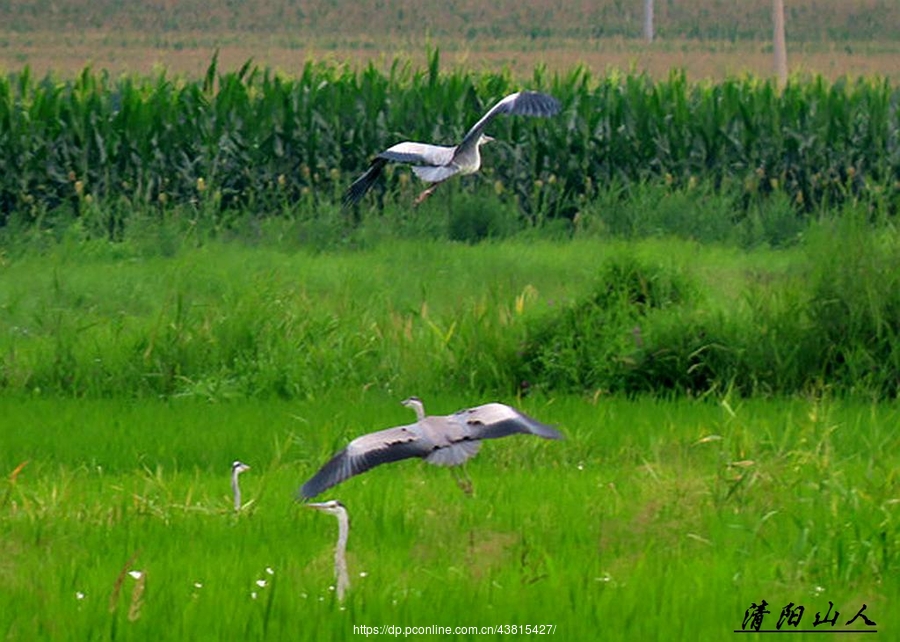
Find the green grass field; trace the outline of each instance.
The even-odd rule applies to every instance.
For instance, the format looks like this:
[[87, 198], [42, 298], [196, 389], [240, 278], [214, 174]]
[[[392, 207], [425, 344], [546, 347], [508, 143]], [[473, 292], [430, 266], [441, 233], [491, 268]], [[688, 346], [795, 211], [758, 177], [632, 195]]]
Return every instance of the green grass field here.
[[[747, 292], [804, 279], [809, 243], [780, 250], [703, 245], [674, 239], [537, 241], [527, 236], [473, 246], [420, 240], [381, 240], [367, 248], [313, 252], [280, 245], [275, 234], [264, 241], [160, 244], [157, 236], [114, 244], [63, 238], [47, 245], [11, 246], [2, 271], [6, 392], [0, 399], [0, 584], [0, 635], [10, 640], [203, 639], [350, 639], [356, 626], [430, 626], [553, 625], [559, 639], [728, 639], [751, 604], [766, 600], [771, 611], [762, 628], [775, 627], [783, 605], [804, 605], [803, 629], [833, 602], [840, 615], [836, 628], [865, 629], [861, 619], [845, 625], [863, 605], [885, 640], [898, 629], [899, 412], [894, 402], [831, 392], [827, 385], [797, 395], [744, 398], [719, 385], [698, 398], [542, 391], [520, 398], [504, 385], [503, 344], [522, 338], [525, 319], [539, 320], [590, 292], [602, 261], [617, 256], [670, 266], [696, 280], [707, 316], [732, 307], [749, 315]], [[513, 404], [564, 431], [565, 442], [512, 438], [489, 443], [468, 466], [476, 494], [465, 497], [448, 471], [409, 461], [378, 468], [327, 493], [348, 505], [352, 521], [349, 552], [352, 586], [343, 606], [335, 600], [331, 559], [336, 523], [293, 502], [298, 486], [353, 436], [412, 419], [398, 401], [417, 393], [437, 415], [495, 398]], [[257, 392], [238, 376], [240, 363], [216, 359], [249, 342], [257, 347]], [[247, 507], [237, 516], [231, 509], [228, 466], [236, 457], [253, 466], [241, 479]], [[153, 380], [169, 372], [172, 387], [162, 395]], [[294, 387], [262, 386], [275, 373]], [[751, 324], [760, 337], [779, 334]]]
[[[861, 621], [844, 625], [864, 604], [884, 640], [898, 628], [898, 410], [894, 407], [804, 399], [788, 401], [681, 401], [561, 398], [527, 400], [519, 405], [566, 432], [566, 442], [514, 439], [490, 442], [468, 466], [476, 494], [465, 497], [447, 471], [414, 461], [381, 467], [328, 492], [350, 507], [352, 528], [349, 547], [351, 587], [344, 606], [334, 598], [331, 556], [337, 526], [331, 517], [304, 510], [292, 501], [293, 492], [333, 450], [357, 433], [408, 420], [409, 411], [381, 393], [332, 394], [308, 403], [236, 401], [216, 406], [194, 400], [2, 400], [4, 469], [17, 471], [0, 486], [2, 544], [0, 630], [6, 639], [351, 639], [354, 625], [463, 626], [551, 624], [558, 639], [726, 639], [742, 626], [745, 609], [765, 598], [772, 610], [763, 628], [773, 628], [784, 604], [804, 605], [803, 629], [832, 601], [841, 614], [836, 629], [865, 629]], [[231, 513], [228, 467], [236, 456], [254, 467], [242, 477], [246, 507], [239, 516]], [[452, 412], [461, 401], [448, 395], [425, 400], [434, 412]]]
[[[349, 398], [336, 394], [308, 403], [246, 402], [212, 405], [197, 402], [4, 400], [3, 465], [29, 462], [4, 483], [2, 494], [3, 591], [0, 627], [7, 639], [201, 639], [231, 637], [283, 639], [351, 638], [352, 625], [436, 625], [553, 624], [563, 640], [600, 634], [606, 639], [723, 639], [740, 628], [746, 607], [765, 598], [774, 610], [789, 602], [806, 605], [805, 626], [830, 599], [847, 619], [862, 606], [887, 638], [897, 625], [897, 409], [822, 401], [674, 402], [563, 398], [527, 401], [523, 408], [563, 429], [569, 439], [560, 443], [506, 440], [490, 443], [468, 467], [476, 489], [473, 498], [462, 494], [446, 471], [411, 462], [380, 468], [332, 490], [351, 509], [351, 590], [343, 608], [332, 595], [331, 549], [337, 528], [332, 518], [306, 511], [291, 501], [294, 490], [349, 435], [408, 420], [407, 411], [383, 395], [361, 393]], [[239, 515], [231, 514], [227, 472], [234, 456], [254, 466], [242, 479], [248, 507]], [[427, 400], [436, 413], [456, 409], [458, 399]], [[144, 593], [135, 596], [137, 581], [122, 571], [144, 572]]]

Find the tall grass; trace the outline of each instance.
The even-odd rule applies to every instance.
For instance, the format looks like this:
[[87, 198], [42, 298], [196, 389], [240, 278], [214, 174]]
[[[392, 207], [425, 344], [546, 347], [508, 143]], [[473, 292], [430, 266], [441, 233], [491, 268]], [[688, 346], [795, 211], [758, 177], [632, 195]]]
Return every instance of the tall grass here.
[[[160, 217], [177, 205], [196, 218], [217, 221], [253, 210], [255, 218], [296, 210], [318, 212], [336, 204], [343, 190], [376, 152], [402, 139], [452, 143], [492, 102], [522, 86], [507, 73], [442, 72], [436, 49], [422, 71], [396, 59], [384, 72], [372, 65], [360, 70], [308, 62], [294, 78], [246, 64], [238, 71], [220, 71], [214, 58], [204, 79], [111, 77], [105, 72], [86, 69], [74, 80], [35, 79], [27, 69], [0, 80], [0, 224], [16, 219], [32, 224], [60, 211], [84, 220], [86, 229], [117, 240], [135, 209], [157, 208]], [[598, 78], [582, 67], [552, 78], [538, 67], [528, 88], [550, 91], [563, 102], [563, 113], [554, 119], [503, 119], [492, 125], [501, 142], [494, 145], [482, 176], [462, 184], [467, 189], [487, 187], [533, 222], [549, 218], [572, 218], [613, 183], [628, 188], [648, 181], [676, 188], [700, 182], [733, 195], [740, 217], [771, 193], [785, 193], [800, 213], [861, 198], [884, 201], [884, 209], [896, 212], [900, 157], [900, 121], [896, 88], [881, 79], [838, 80], [796, 78], [781, 92], [772, 81], [735, 77], [718, 83], [690, 83], [682, 73], [656, 83], [646, 76], [612, 74]], [[365, 204], [410, 200], [409, 173], [394, 171]]]
[[[556, 314], [541, 320], [529, 334], [521, 377], [552, 389], [582, 390], [595, 389], [626, 393], [671, 391], [700, 395], [712, 390], [734, 389], [745, 394], [776, 394], [830, 390], [883, 397], [898, 396], [897, 340], [898, 326], [897, 261], [900, 251], [896, 229], [873, 229], [860, 211], [812, 226], [800, 254], [788, 272], [752, 269], [745, 272], [738, 294], [722, 303], [723, 285], [711, 288], [683, 263], [657, 258], [636, 262], [632, 257], [612, 258], [598, 275], [593, 291]], [[712, 278], [720, 278], [722, 270], [711, 264]]]
[[217, 401], [237, 396], [315, 398], [333, 388], [375, 389], [405, 394], [452, 389], [477, 394], [524, 394], [530, 391], [606, 392], [702, 395], [727, 390], [750, 394], [836, 393], [891, 398], [898, 394], [898, 239], [892, 226], [872, 226], [861, 207], [807, 227], [802, 243], [783, 249], [738, 249], [667, 238], [624, 241], [578, 232], [573, 240], [537, 241], [531, 234], [475, 245], [383, 237], [355, 249], [298, 250], [295, 227], [267, 223], [245, 240], [176, 239], [172, 246], [145, 238], [120, 242], [36, 239], [40, 251], [11, 252], [0, 278], [0, 387], [10, 393], [79, 396], [196, 396]]

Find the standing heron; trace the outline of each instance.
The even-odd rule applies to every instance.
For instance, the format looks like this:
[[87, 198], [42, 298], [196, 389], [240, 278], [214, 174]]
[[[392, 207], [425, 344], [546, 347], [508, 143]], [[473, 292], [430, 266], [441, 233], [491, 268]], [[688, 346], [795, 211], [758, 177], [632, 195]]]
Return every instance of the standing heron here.
[[344, 205], [353, 205], [361, 199], [381, 174], [386, 163], [390, 161], [413, 163], [412, 171], [422, 180], [434, 184], [419, 195], [415, 202], [416, 206], [430, 196], [440, 183], [457, 174], [465, 175], [477, 172], [481, 165], [480, 146], [494, 139], [484, 133], [485, 128], [499, 114], [545, 117], [556, 115], [560, 110], [560, 103], [552, 96], [536, 92], [524, 91], [510, 94], [495, 104], [466, 134], [457, 146], [441, 146], [409, 141], [399, 143], [378, 154], [367, 169], [348, 189], [344, 198]]
[[347, 543], [349, 535], [349, 514], [344, 505], [335, 499], [324, 502], [306, 504], [307, 507], [336, 516], [338, 523], [338, 539], [336, 545], [334, 557], [337, 596], [339, 601], [343, 601], [344, 595], [349, 586], [349, 578], [345, 556]]
[[241, 493], [238, 479], [240, 474], [249, 470], [251, 467], [238, 460], [235, 460], [232, 465], [231, 483], [234, 499], [234, 511], [240, 511], [242, 505], [241, 498]]
[[307, 500], [346, 480], [379, 465], [414, 457], [422, 458], [429, 463], [442, 466], [458, 466], [478, 453], [482, 440], [499, 438], [515, 434], [529, 434], [548, 439], [562, 439], [563, 435], [551, 426], [542, 423], [509, 406], [498, 403], [490, 403], [459, 411], [449, 416], [426, 416], [422, 401], [416, 397], [410, 397], [401, 403], [417, 412], [417, 421], [413, 424], [394, 427], [357, 437], [338, 453], [301, 487], [300, 495]]

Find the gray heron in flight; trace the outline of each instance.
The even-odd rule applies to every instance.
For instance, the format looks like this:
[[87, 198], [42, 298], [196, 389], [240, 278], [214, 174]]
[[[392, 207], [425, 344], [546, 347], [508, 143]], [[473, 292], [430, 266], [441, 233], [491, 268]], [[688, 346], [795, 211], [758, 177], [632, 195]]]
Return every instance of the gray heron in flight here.
[[553, 427], [540, 422], [509, 406], [498, 403], [490, 403], [459, 411], [449, 416], [426, 416], [422, 401], [415, 396], [401, 402], [416, 412], [417, 421], [413, 424], [394, 427], [357, 437], [338, 453], [301, 487], [300, 494], [304, 499], [309, 499], [346, 480], [379, 465], [418, 456], [433, 465], [448, 466], [460, 465], [478, 453], [482, 440], [499, 438], [515, 434], [529, 434], [548, 439], [562, 439], [563, 435]]
[[348, 189], [344, 198], [345, 206], [353, 205], [361, 199], [378, 178], [389, 161], [413, 163], [412, 171], [422, 180], [434, 184], [423, 192], [415, 201], [417, 205], [430, 196], [440, 183], [457, 174], [465, 175], [477, 172], [481, 165], [480, 146], [494, 139], [484, 133], [485, 128], [499, 114], [544, 117], [555, 116], [560, 110], [560, 103], [553, 96], [537, 92], [523, 91], [508, 95], [495, 104], [466, 134], [460, 143], [454, 146], [442, 146], [408, 141], [399, 143], [378, 154], [367, 169]]
[[335, 516], [338, 522], [338, 539], [336, 545], [334, 557], [337, 596], [339, 601], [343, 601], [344, 595], [349, 586], [349, 578], [345, 556], [347, 543], [349, 535], [349, 514], [344, 505], [336, 500], [330, 500], [325, 502], [304, 504], [308, 507]]
[[237, 460], [235, 460], [232, 465], [231, 483], [234, 499], [234, 511], [240, 511], [242, 505], [241, 498], [241, 493], [238, 479], [240, 474], [249, 470], [251, 467]]

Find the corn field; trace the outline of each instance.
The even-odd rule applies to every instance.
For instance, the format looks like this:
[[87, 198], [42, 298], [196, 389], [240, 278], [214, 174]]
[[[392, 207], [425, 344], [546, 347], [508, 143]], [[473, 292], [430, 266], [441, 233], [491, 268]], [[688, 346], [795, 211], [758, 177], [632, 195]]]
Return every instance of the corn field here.
[[[423, 70], [398, 60], [383, 70], [371, 65], [361, 70], [310, 62], [293, 78], [245, 64], [240, 70], [221, 72], [214, 57], [203, 79], [113, 76], [87, 68], [75, 79], [34, 78], [27, 68], [0, 80], [0, 224], [15, 216], [27, 224], [49, 212], [70, 210], [76, 217], [92, 206], [113, 208], [123, 220], [136, 208], [213, 204], [212, 211], [249, 207], [259, 215], [276, 214], [301, 202], [312, 208], [338, 203], [342, 192], [375, 153], [402, 139], [451, 144], [498, 98], [521, 87], [508, 73], [441, 72], [436, 50]], [[900, 202], [900, 91], [885, 80], [869, 79], [831, 83], [821, 78], [794, 79], [782, 90], [771, 81], [736, 77], [717, 83], [693, 83], [677, 72], [662, 82], [640, 75], [595, 76], [582, 67], [557, 76], [537, 67], [528, 88], [552, 92], [563, 104], [562, 114], [552, 119], [498, 118], [490, 132], [496, 136], [480, 177], [460, 182], [462, 189], [475, 190], [484, 185], [516, 203], [526, 217], [571, 216], [603, 190], [654, 181], [677, 187], [700, 181], [738, 194], [744, 205], [772, 191], [787, 192], [800, 213], [858, 198], [877, 198], [895, 213]], [[362, 206], [373, 207], [396, 195], [409, 177], [408, 172], [395, 170]]]

